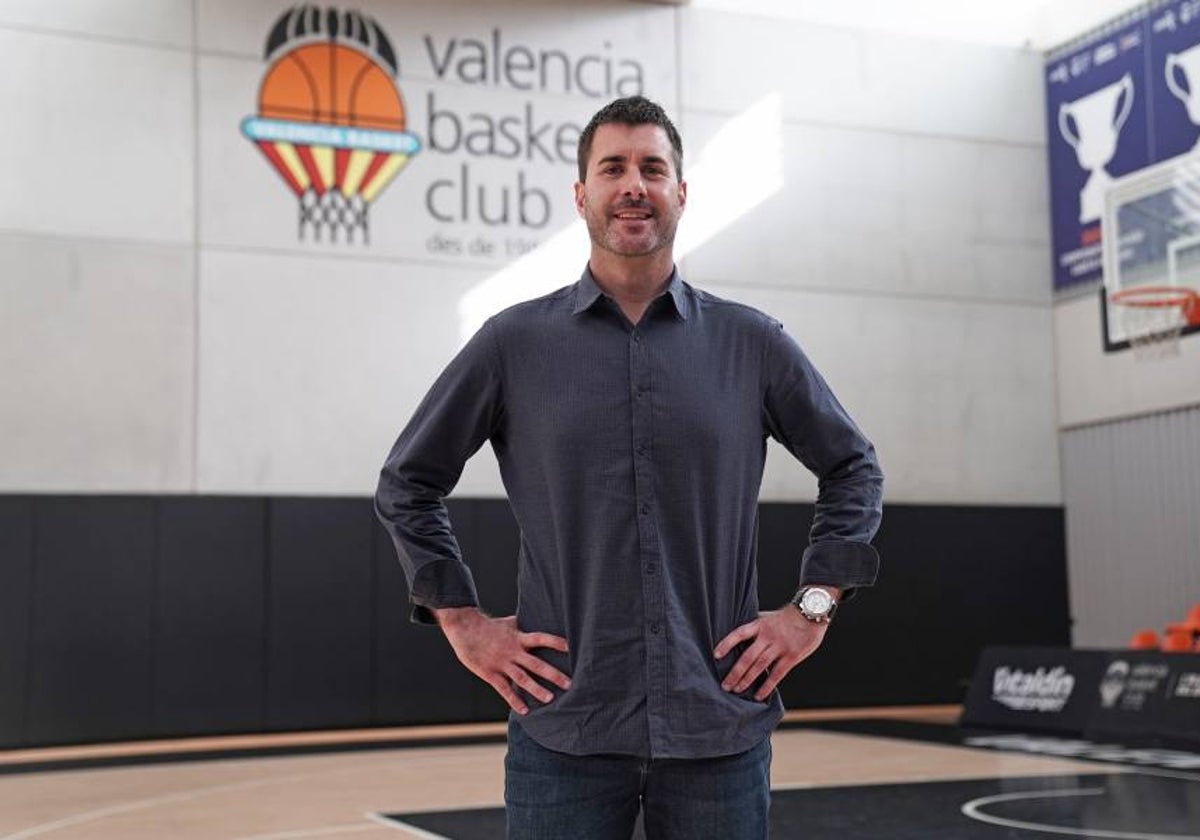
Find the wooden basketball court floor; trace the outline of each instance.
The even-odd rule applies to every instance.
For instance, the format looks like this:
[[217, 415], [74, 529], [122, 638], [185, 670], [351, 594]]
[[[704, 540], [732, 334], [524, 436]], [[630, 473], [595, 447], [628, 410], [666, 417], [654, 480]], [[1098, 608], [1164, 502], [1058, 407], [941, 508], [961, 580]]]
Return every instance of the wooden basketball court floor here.
[[[0, 839], [191, 840], [214, 838], [245, 840], [293, 840], [301, 838], [496, 840], [503, 837], [503, 723], [460, 726], [217, 738], [0, 752]], [[970, 747], [955, 742], [957, 707], [790, 713], [774, 736], [772, 838], [882, 839], [1095, 837], [1117, 840], [1200, 840], [1200, 754], [1191, 772]], [[894, 736], [887, 725], [949, 734], [943, 741]]]

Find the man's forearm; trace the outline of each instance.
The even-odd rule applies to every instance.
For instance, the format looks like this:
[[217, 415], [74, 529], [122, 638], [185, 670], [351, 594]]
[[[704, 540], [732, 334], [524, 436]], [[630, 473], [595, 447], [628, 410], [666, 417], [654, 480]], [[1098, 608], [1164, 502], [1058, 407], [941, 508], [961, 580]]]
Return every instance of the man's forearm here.
[[474, 619], [485, 616], [478, 606], [464, 606], [462, 607], [428, 608], [440, 627], [457, 626]]

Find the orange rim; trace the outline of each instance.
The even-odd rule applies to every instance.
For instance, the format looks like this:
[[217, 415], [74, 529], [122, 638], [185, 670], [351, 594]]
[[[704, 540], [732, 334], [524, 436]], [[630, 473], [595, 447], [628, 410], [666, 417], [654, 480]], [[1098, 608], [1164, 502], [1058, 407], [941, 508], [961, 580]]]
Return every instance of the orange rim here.
[[1168, 286], [1145, 286], [1124, 289], [1111, 293], [1110, 299], [1114, 304], [1140, 308], [1180, 308], [1188, 325], [1200, 325], [1200, 293], [1190, 289]]

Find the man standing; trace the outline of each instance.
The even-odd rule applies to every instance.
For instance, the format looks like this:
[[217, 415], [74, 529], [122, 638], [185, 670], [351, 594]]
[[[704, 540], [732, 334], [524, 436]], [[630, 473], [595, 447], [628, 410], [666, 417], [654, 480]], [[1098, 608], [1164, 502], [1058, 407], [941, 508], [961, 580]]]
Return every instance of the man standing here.
[[[771, 733], [782, 716], [778, 682], [821, 644], [839, 596], [875, 581], [879, 559], [869, 543], [880, 521], [882, 478], [873, 449], [780, 323], [749, 307], [716, 298], [685, 283], [674, 268], [672, 241], [687, 199], [679, 134], [660, 107], [640, 96], [614, 101], [595, 115], [580, 137], [575, 201], [593, 244], [580, 281], [544, 297], [513, 306], [490, 319], [444, 371], [405, 428], [383, 467], [376, 510], [393, 538], [410, 587], [414, 620], [439, 623], [460, 661], [499, 693], [511, 707], [506, 768], [508, 835], [511, 840], [628, 840], [640, 807], [649, 839], [766, 838]], [[469, 456], [490, 439], [521, 534], [517, 615], [494, 619], [482, 613], [443, 505]], [[798, 595], [781, 609], [759, 613], [756, 586], [757, 502], [769, 434], [819, 476], [820, 488], [808, 547], [801, 560]]]

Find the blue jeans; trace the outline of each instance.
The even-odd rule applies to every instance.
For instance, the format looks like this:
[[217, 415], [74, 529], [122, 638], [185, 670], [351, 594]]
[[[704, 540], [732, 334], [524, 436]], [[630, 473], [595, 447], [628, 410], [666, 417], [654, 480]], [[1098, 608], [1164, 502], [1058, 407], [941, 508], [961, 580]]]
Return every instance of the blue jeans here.
[[508, 840], [630, 840], [641, 807], [647, 840], [764, 840], [768, 837], [770, 738], [742, 754], [706, 759], [646, 759], [617, 755], [575, 756], [548, 750], [529, 737], [517, 723], [509, 721], [505, 793]]

